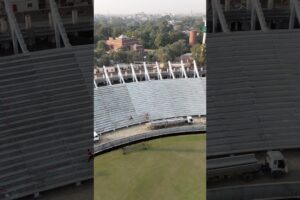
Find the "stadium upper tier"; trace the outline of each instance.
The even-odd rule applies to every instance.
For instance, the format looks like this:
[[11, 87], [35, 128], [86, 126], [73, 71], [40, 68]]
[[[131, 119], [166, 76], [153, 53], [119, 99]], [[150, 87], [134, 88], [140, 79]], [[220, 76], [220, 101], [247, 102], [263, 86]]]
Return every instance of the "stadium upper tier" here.
[[[92, 138], [93, 124], [91, 120], [93, 114], [92, 97], [92, 88], [88, 91], [83, 75], [84, 55], [89, 55], [83, 52], [92, 52], [93, 46], [85, 46], [48, 50], [5, 57], [0, 58], [0, 145], [0, 199], [15, 199], [27, 195], [92, 178], [92, 163], [88, 162], [88, 149], [93, 146]], [[90, 67], [90, 73], [92, 76], [92, 67]], [[90, 64], [85, 66], [92, 66], [91, 59]], [[87, 133], [91, 133], [90, 138]]]
[[300, 14], [300, 0], [207, 0], [207, 31], [215, 33], [216, 32], [228, 32], [226, 33], [237, 31], [250, 31], [258, 30], [267, 31], [275, 29], [290, 29], [299, 28]]
[[91, 0], [75, 1], [62, 1], [48, 0], [32, 1], [28, 2], [24, 1], [18, 1], [0, 0], [0, 57], [20, 53], [24, 53], [54, 48], [67, 47], [73, 45], [82, 45], [90, 43], [93, 43], [93, 3]]
[[266, 32], [257, 31], [253, 32], [235, 32], [230, 34], [222, 33], [208, 35], [208, 52], [210, 52], [207, 59], [209, 68], [208, 73], [208, 88], [207, 96], [208, 106], [207, 111], [209, 114], [207, 119], [209, 124], [208, 129], [209, 133], [207, 137], [207, 154], [210, 156], [275, 149], [296, 148], [300, 147], [300, 91], [299, 87], [300, 83], [300, 64], [299, 60], [300, 38], [300, 30], [277, 30]]
[[168, 118], [191, 115], [197, 116], [202, 115], [206, 115], [206, 78], [190, 78], [188, 79], [172, 79], [137, 82], [107, 86], [94, 89], [94, 122], [95, 132], [102, 133], [133, 125], [153, 120]]

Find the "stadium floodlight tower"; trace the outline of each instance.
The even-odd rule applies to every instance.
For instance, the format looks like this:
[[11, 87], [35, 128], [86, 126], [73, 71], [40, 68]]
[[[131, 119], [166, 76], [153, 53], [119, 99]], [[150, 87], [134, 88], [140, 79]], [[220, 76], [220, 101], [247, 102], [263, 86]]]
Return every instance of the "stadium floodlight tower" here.
[[145, 76], [145, 80], [150, 81], [151, 81], [148, 70], [146, 64], [146, 62], [143, 62], [144, 70]]
[[197, 65], [195, 60], [193, 60], [194, 68], [194, 79], [195, 77], [200, 78]]
[[161, 70], [160, 70], [158, 62], [156, 62], [156, 66], [157, 70], [158, 80], [163, 80], [161, 73]]
[[173, 78], [171, 79], [175, 79], [174, 73], [173, 72], [172, 65], [170, 61], [168, 61], [169, 70], [170, 76]]
[[135, 71], [133, 64], [131, 62], [130, 67], [131, 65], [132, 77], [133, 81], [138, 82], [138, 81]]
[[187, 78], [187, 73], [186, 75], [185, 67], [182, 59], [181, 62], [181, 69], [182, 77]]
[[118, 63], [117, 65], [118, 75], [120, 83], [125, 84], [125, 83], [120, 67]]
[[29, 52], [25, 43], [23, 36], [21, 32], [14, 14], [13, 13], [11, 6], [9, 4], [9, 0], [4, 0], [4, 3], [5, 9], [9, 23], [10, 27], [11, 34], [13, 46], [14, 52], [15, 54], [19, 53], [18, 46], [19, 43], [22, 53], [29, 53]]
[[103, 65], [103, 69], [106, 81], [107, 85], [112, 85], [108, 75], [106, 67]]

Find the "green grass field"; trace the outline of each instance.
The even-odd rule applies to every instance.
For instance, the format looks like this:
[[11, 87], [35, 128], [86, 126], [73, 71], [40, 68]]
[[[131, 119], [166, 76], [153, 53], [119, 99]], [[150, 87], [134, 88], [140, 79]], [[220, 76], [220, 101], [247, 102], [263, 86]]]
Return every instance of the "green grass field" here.
[[124, 155], [122, 149], [118, 150], [98, 156], [94, 159], [94, 199], [97, 200], [204, 200], [206, 195], [205, 145], [206, 141], [205, 135], [187, 135], [185, 136], [177, 136], [149, 141], [145, 142], [149, 148], [146, 150], [139, 150]]

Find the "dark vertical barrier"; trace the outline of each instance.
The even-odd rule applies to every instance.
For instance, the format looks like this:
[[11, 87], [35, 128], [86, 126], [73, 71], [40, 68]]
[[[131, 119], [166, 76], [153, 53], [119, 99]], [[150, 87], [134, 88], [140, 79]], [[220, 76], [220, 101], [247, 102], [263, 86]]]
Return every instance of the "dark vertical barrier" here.
[[13, 2], [8, 0], [0, 0], [0, 7], [0, 199], [32, 199], [32, 195], [47, 199], [54, 196], [58, 199], [93, 199], [93, 163], [90, 159], [90, 155], [93, 151], [93, 70], [93, 6], [92, 1], [88, 0], [78, 3], [74, 2], [49, 0], [28, 2], [24, 1]]

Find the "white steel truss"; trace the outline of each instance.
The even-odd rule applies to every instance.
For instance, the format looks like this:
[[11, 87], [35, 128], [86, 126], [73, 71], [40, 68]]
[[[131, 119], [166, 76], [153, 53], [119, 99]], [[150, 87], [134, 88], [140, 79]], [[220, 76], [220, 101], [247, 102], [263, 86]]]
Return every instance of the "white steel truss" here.
[[29, 52], [25, 43], [24, 39], [17, 22], [12, 10], [9, 4], [9, 0], [4, 0], [5, 8], [7, 15], [10, 27], [11, 34], [13, 46], [14, 52], [16, 55], [19, 51], [18, 46], [19, 43], [22, 53], [27, 53]]
[[211, 3], [212, 3], [213, 19], [213, 32], [217, 32], [215, 31], [217, 24], [218, 19], [221, 25], [222, 31], [226, 33], [230, 32], [221, 6], [220, 0], [212, 0]]
[[187, 78], [188, 78], [186, 72], [185, 67], [182, 59], [181, 62], [181, 69], [182, 77]]
[[103, 65], [103, 69], [106, 81], [107, 85], [112, 85], [109, 77], [107, 71], [106, 67]]
[[173, 72], [172, 65], [170, 61], [168, 61], [169, 71], [170, 77], [172, 77], [172, 79], [175, 79], [175, 76]]
[[125, 83], [120, 67], [118, 63], [117, 65], [118, 75], [120, 83], [125, 84]]
[[195, 60], [193, 61], [194, 67], [194, 79], [195, 77], [200, 78], [198, 68]]
[[300, 4], [299, 0], [290, 0], [290, 14], [289, 29], [294, 29], [295, 23], [295, 16], [297, 19], [299, 24], [300, 22]]
[[131, 65], [132, 77], [133, 81], [138, 82], [138, 81], [135, 71], [133, 64], [131, 62], [130, 67]]
[[158, 80], [163, 80], [161, 73], [161, 70], [160, 70], [158, 62], [156, 62], [156, 66], [157, 70]]
[[56, 2], [54, 1], [56, 0], [49, 0], [51, 12], [52, 20], [55, 32], [55, 36], [56, 44], [57, 48], [60, 48], [60, 38], [61, 38], [65, 47], [71, 47], [71, 45], [69, 41], [68, 37], [66, 33], [66, 31], [61, 19]]
[[144, 70], [145, 78], [146, 79], [144, 80], [151, 81], [148, 70], [146, 64], [146, 62], [143, 62]]

